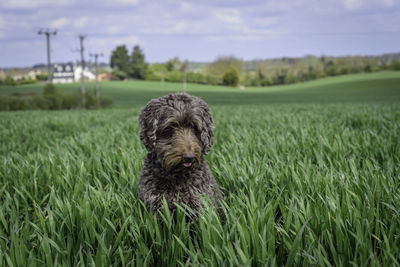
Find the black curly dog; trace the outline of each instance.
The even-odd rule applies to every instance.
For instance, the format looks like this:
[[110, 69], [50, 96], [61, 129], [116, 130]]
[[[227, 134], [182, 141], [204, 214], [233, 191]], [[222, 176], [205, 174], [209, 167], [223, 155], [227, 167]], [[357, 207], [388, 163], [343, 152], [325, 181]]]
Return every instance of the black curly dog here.
[[139, 196], [146, 205], [156, 211], [162, 207], [164, 197], [171, 212], [176, 209], [175, 203], [184, 204], [188, 206], [197, 214], [203, 206], [202, 197], [208, 197], [217, 208], [222, 197], [221, 192], [206, 162], [204, 155], [210, 152], [213, 142], [213, 121], [208, 106], [202, 99], [183, 93], [177, 93], [168, 95], [150, 101], [142, 110], [139, 116], [140, 129], [140, 138], [148, 151], [139, 180]]

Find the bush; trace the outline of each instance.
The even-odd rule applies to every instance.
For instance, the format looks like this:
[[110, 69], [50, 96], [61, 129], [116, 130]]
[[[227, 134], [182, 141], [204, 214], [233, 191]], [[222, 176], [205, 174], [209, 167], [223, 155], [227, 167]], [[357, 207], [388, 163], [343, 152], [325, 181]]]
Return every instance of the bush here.
[[181, 72], [177, 71], [173, 71], [171, 72], [167, 72], [165, 76], [165, 81], [172, 82], [182, 82], [183, 78], [183, 76]]
[[146, 76], [146, 80], [153, 81], [159, 81], [163, 78], [160, 75], [156, 74], [153, 70], [149, 69]]
[[400, 70], [400, 60], [395, 62], [394, 62], [392, 66], [393, 70]]
[[8, 75], [7, 75], [4, 81], [4, 84], [7, 85], [15, 86], [16, 84], [16, 83], [12, 77]]
[[36, 79], [24, 79], [17, 81], [17, 84], [21, 85], [26, 84], [32, 84], [37, 82]]
[[233, 86], [233, 87], [237, 86], [239, 81], [239, 77], [237, 71], [233, 68], [232, 67], [229, 71], [225, 72], [225, 74], [223, 76], [223, 84], [229, 86]]
[[105, 108], [110, 107], [112, 104], [112, 98], [110, 97], [101, 97], [100, 100], [100, 107]]
[[[37, 109], [50, 110], [73, 109], [80, 106], [80, 93], [66, 94], [57, 89], [53, 84], [46, 84], [42, 95], [36, 95], [29, 93], [17, 93], [13, 95], [0, 97], [0, 110], [28, 110]], [[93, 109], [102, 107], [104, 108], [112, 105], [112, 99], [108, 97], [101, 97], [99, 103], [98, 102], [94, 92], [88, 92], [85, 94], [86, 100], [86, 108]]]
[[48, 77], [48, 75], [46, 74], [38, 74], [34, 77], [36, 77], [36, 80], [41, 81], [47, 81]]
[[81, 95], [77, 93], [75, 94], [64, 94], [63, 99], [62, 105], [62, 109], [73, 109], [77, 107], [80, 103], [80, 99], [79, 95]]
[[51, 83], [47, 83], [43, 88], [43, 94], [46, 95], [51, 95], [59, 93], [59, 91], [55, 85]]
[[0, 96], [0, 110], [9, 110], [9, 106], [8, 104], [7, 97]]
[[63, 95], [61, 94], [53, 94], [51, 95], [45, 95], [44, 97], [48, 102], [48, 109], [53, 110], [59, 110], [62, 108], [63, 100]]
[[86, 92], [85, 95], [85, 108], [90, 109], [94, 109], [98, 108], [98, 105], [97, 98], [94, 93], [90, 92]]
[[124, 71], [118, 70], [114, 70], [112, 73], [113, 76], [116, 77], [117, 80], [125, 80], [128, 76]]

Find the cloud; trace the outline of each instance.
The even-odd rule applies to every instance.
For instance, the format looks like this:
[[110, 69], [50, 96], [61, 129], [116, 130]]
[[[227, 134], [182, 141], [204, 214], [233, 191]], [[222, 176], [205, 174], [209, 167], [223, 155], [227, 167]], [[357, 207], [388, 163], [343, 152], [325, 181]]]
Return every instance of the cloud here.
[[47, 7], [62, 6], [71, 5], [75, 2], [72, 0], [56, 0], [58, 1], [50, 0], [7, 0], [2, 3], [0, 3], [0, 6], [7, 8], [28, 9], [33, 9], [43, 7]]
[[242, 19], [240, 15], [240, 12], [236, 9], [216, 9], [218, 10], [214, 10], [215, 15], [217, 19], [225, 23], [234, 24], [238, 24], [242, 23]]
[[138, 5], [140, 1], [138, 0], [110, 0], [106, 1], [107, 3], [112, 5], [114, 6], [120, 4], [120, 5], [129, 6], [136, 6]]
[[1, 17], [0, 18], [0, 30], [5, 29], [6, 29], [7, 25], [7, 24], [6, 20]]
[[354, 10], [358, 9], [363, 5], [362, 0], [344, 0], [344, 4], [347, 9]]
[[60, 17], [62, 18], [59, 18], [50, 22], [50, 27], [53, 28], [61, 28], [68, 25], [70, 22], [70, 20], [64, 17]]

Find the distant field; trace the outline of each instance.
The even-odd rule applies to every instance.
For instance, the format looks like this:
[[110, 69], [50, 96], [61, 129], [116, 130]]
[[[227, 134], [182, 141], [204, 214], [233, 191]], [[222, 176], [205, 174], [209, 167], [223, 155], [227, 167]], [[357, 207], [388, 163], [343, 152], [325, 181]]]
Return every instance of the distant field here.
[[[378, 73], [347, 75], [322, 79], [309, 82], [278, 86], [264, 87], [252, 87], [242, 90], [235, 88], [220, 86], [215, 86], [192, 84], [188, 84], [187, 91], [195, 95], [201, 96], [208, 102], [212, 104], [229, 104], [282, 103], [305, 102], [311, 103], [326, 102], [353, 102], [376, 101], [400, 101], [400, 72], [380, 72]], [[116, 106], [130, 106], [138, 104], [142, 105], [152, 98], [157, 97], [172, 92], [183, 90], [183, 85], [178, 83], [164, 83], [164, 89], [161, 88], [161, 82], [137, 81], [114, 81], [100, 83], [102, 93], [113, 98]], [[14, 92], [42, 92], [43, 83], [12, 87], [0, 87], [0, 94], [6, 94]], [[68, 92], [76, 91], [80, 88], [80, 84], [60, 84], [59, 87]], [[95, 83], [87, 83], [87, 88], [92, 91]]]
[[[189, 92], [203, 97], [209, 102], [215, 123], [215, 144], [207, 160], [225, 196], [225, 201], [221, 218], [212, 210], [193, 224], [188, 224], [179, 212], [175, 219], [165, 211], [161, 222], [143, 209], [138, 197], [138, 177], [146, 152], [139, 139], [137, 117], [141, 108], [149, 99], [180, 88], [181, 84], [169, 84], [161, 91], [159, 83], [130, 81], [102, 83], [102, 92], [112, 96], [121, 108], [98, 110], [0, 112], [0, 266], [197, 266], [400, 266], [400, 71], [330, 78], [296, 85], [241, 90], [223, 87], [189, 85]], [[40, 84], [0, 89], [3, 94], [13, 91], [41, 91]], [[78, 85], [62, 85], [67, 91], [75, 90]]]

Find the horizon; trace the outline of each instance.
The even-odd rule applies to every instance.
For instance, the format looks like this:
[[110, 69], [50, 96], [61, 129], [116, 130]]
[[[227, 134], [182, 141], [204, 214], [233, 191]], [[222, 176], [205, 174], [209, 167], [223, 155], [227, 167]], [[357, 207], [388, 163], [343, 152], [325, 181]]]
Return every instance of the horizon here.
[[[377, 57], [389, 55], [400, 55], [400, 51], [398, 52], [391, 52], [373, 55], [372, 54], [368, 55], [354, 54], [356, 55], [340, 55], [336, 56], [332, 55], [305, 55], [297, 57], [291, 57], [287, 56], [267, 58], [263, 58], [245, 59], [239, 58], [234, 55], [221, 55], [217, 56], [214, 60], [208, 61], [189, 61], [189, 63], [196, 64], [211, 64], [220, 57], [231, 56], [235, 58], [244, 62], [261, 61], [278, 60], [284, 58], [294, 58], [299, 59], [309, 57], [319, 58], [324, 57], [342, 58], [349, 57]], [[47, 63], [40, 62], [27, 66], [14, 66], [4, 67], [0, 66], [0, 70], [3, 69], [15, 69], [34, 68], [35, 66], [42, 65], [45, 67], [47, 66]], [[52, 65], [59, 64], [64, 64], [71, 63], [75, 65], [80, 65], [80, 60], [74, 60], [76, 61], [55, 62], [51, 62]], [[159, 61], [155, 62], [151, 62], [145, 61], [149, 64], [163, 64], [169, 60], [168, 58], [166, 61], [162, 62]], [[110, 65], [110, 62], [99, 61], [98, 64], [101, 65]], [[94, 64], [93, 60], [85, 60], [86, 63]], [[181, 60], [183, 59], [177, 57]], [[171, 57], [170, 59], [175, 58]]]
[[40, 29], [57, 29], [57, 35], [51, 37], [51, 62], [76, 62], [80, 55], [74, 51], [79, 45], [78, 35], [83, 34], [87, 36], [84, 42], [86, 62], [89, 60], [89, 53], [102, 52], [105, 56], [99, 61], [108, 63], [111, 52], [116, 46], [125, 44], [131, 53], [133, 45], [140, 45], [145, 54], [147, 62], [152, 63], [164, 62], [174, 57], [193, 62], [211, 62], [221, 56], [234, 56], [245, 61], [270, 59], [286, 57], [297, 58], [309, 55], [341, 57], [346, 56], [374, 56], [399, 52], [400, 36], [400, 4], [398, 0], [327, 0], [322, 3], [315, 0], [291, 0], [281, 1], [273, 0], [265, 2], [260, 0], [243, 1], [243, 0], [213, 2], [209, 1], [200, 2], [176, 0], [149, 2], [138, 0], [102, 0], [94, 8], [88, 0], [63, 0], [55, 2], [48, 0], [33, 1], [21, 0], [6, 0], [0, 4], [0, 68], [14, 68], [27, 67], [46, 62], [46, 41], [43, 35], [37, 34]]

